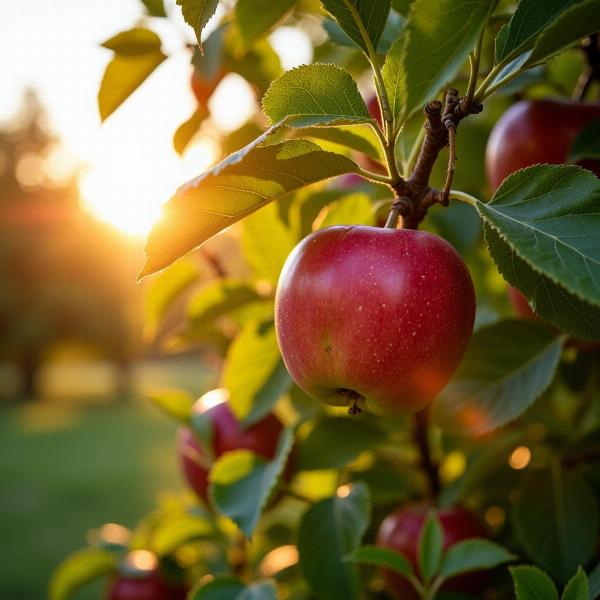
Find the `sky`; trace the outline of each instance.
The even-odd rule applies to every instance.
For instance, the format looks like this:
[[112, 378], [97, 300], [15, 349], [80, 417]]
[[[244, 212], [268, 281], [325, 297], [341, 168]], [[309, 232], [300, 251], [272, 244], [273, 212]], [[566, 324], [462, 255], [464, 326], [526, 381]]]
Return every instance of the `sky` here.
[[[144, 14], [140, 0], [1, 0], [0, 5], [0, 121], [8, 119], [17, 109], [24, 90], [28, 87], [36, 88], [48, 112], [52, 129], [61, 137], [64, 149], [62, 161], [83, 163], [81, 186], [84, 207], [100, 218], [129, 233], [144, 235], [159, 215], [161, 206], [183, 182], [201, 173], [215, 160], [216, 148], [208, 136], [202, 138], [180, 159], [172, 149], [172, 136], [177, 127], [193, 113], [196, 104], [188, 85], [191, 72], [189, 51], [185, 51], [185, 43], [194, 41], [193, 31], [183, 22], [174, 0], [167, 0], [166, 6], [173, 19], [150, 19], [149, 24], [163, 39], [163, 50], [170, 56], [122, 106], [101, 125], [98, 113], [97, 92], [105, 67], [112, 54], [99, 45], [118, 32], [134, 26]], [[210, 103], [217, 127], [233, 129], [242, 124], [252, 112], [251, 92], [239, 78], [231, 75], [222, 83]], [[309, 46], [294, 32], [289, 30], [287, 36], [280, 33], [272, 40], [287, 68], [311, 60]]]

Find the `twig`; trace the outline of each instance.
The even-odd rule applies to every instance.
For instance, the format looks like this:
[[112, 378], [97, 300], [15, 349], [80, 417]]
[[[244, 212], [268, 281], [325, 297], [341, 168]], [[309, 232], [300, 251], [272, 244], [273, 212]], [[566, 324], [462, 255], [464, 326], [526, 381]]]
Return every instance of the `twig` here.
[[428, 482], [430, 499], [435, 503], [441, 488], [438, 465], [433, 460], [430, 449], [428, 425], [429, 421], [429, 408], [426, 408], [414, 415], [414, 421], [413, 438], [419, 450], [420, 458], [420, 466], [426, 474]]

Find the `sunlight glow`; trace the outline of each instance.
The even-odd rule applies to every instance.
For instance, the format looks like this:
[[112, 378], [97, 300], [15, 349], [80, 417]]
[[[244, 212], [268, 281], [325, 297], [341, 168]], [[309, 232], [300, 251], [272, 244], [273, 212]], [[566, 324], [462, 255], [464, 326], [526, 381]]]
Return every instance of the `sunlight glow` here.
[[274, 549], [267, 554], [263, 559], [259, 567], [261, 574], [265, 577], [272, 577], [279, 572], [298, 563], [299, 555], [297, 548], [292, 545], [285, 545]]
[[202, 410], [207, 410], [224, 402], [228, 401], [229, 393], [227, 389], [223, 388], [218, 388], [205, 393], [205, 394], [200, 397], [200, 403], [204, 409]]
[[518, 446], [511, 454], [509, 460], [509, 464], [513, 469], [517, 470], [521, 470], [525, 468], [529, 465], [531, 458], [531, 453], [530, 449], [524, 446]]
[[155, 554], [149, 551], [143, 550], [135, 550], [128, 553], [125, 560], [127, 566], [131, 567], [139, 571], [152, 571], [158, 566], [158, 560]]

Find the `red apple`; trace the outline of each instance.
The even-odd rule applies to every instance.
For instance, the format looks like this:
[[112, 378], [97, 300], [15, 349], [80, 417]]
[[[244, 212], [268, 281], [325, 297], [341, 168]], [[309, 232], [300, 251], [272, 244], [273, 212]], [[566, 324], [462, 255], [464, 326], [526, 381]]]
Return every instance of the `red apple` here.
[[193, 70], [190, 83], [193, 92], [200, 106], [205, 106], [218, 85], [227, 73], [223, 69], [219, 70], [212, 78], [206, 79], [198, 70], [194, 69]]
[[226, 452], [241, 449], [251, 450], [267, 459], [274, 458], [279, 437], [284, 427], [277, 417], [270, 414], [246, 429], [242, 428], [226, 401], [220, 403], [207, 409], [202, 397], [195, 405], [194, 412], [199, 413], [205, 412], [212, 426], [212, 444], [211, 453], [206, 453], [201, 443], [192, 430], [186, 427], [180, 428], [177, 435], [177, 446], [180, 463], [186, 480], [199, 497], [208, 500], [208, 465], [201, 463], [211, 455], [216, 459]]
[[156, 571], [152, 571], [133, 575], [120, 575], [111, 581], [107, 595], [107, 600], [186, 600], [188, 591], [186, 587], [182, 585], [169, 584], [162, 579]]
[[334, 226], [317, 231], [300, 242], [288, 257], [280, 276], [275, 303], [276, 330], [283, 359], [293, 379], [309, 395], [331, 405], [367, 408], [375, 412], [404, 414], [416, 412], [429, 404], [446, 384], [458, 366], [471, 336], [475, 311], [475, 297], [471, 278], [461, 257], [447, 242], [432, 234], [423, 231], [359, 226]]
[[[587, 123], [600, 117], [600, 103], [585, 103], [566, 100], [554, 100], [545, 99], [518, 102], [509, 108], [495, 125], [488, 142], [486, 153], [486, 170], [491, 187], [495, 190], [507, 176], [517, 170], [539, 163], [561, 164], [566, 162], [569, 149], [576, 136]], [[600, 160], [587, 160], [580, 163], [584, 167], [600, 175]]]
[[382, 126], [382, 118], [381, 111], [378, 98], [375, 94], [368, 99], [366, 104], [369, 113], [372, 118], [376, 119], [379, 125]]
[[[385, 518], [379, 529], [376, 541], [377, 545], [384, 546], [402, 553], [412, 564], [415, 571], [418, 575], [418, 555], [419, 537], [429, 509], [425, 504], [403, 506]], [[471, 513], [460, 507], [438, 509], [438, 515], [444, 535], [444, 550], [460, 541], [471, 538], [487, 538], [485, 530], [479, 520]], [[406, 578], [397, 573], [385, 570], [383, 574], [386, 582], [386, 589], [397, 598], [401, 600], [418, 600], [418, 595]], [[485, 581], [485, 576], [481, 573], [473, 573], [449, 579], [442, 589], [446, 590], [466, 592], [479, 592]]]

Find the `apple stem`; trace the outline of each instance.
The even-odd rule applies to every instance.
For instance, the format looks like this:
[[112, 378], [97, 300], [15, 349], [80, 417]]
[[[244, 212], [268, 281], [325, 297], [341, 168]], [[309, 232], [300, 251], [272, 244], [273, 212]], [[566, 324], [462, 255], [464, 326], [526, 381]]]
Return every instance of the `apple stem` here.
[[427, 477], [429, 489], [429, 496], [431, 501], [435, 503], [441, 489], [441, 484], [439, 474], [439, 465], [433, 460], [429, 440], [429, 407], [427, 407], [414, 415], [413, 439], [420, 453], [420, 465]]
[[572, 94], [572, 99], [579, 101], [583, 100], [593, 81], [600, 81], [600, 47], [598, 42], [599, 38], [598, 33], [589, 36], [582, 47], [586, 58], [587, 64], [584, 70], [580, 75], [578, 79]]

